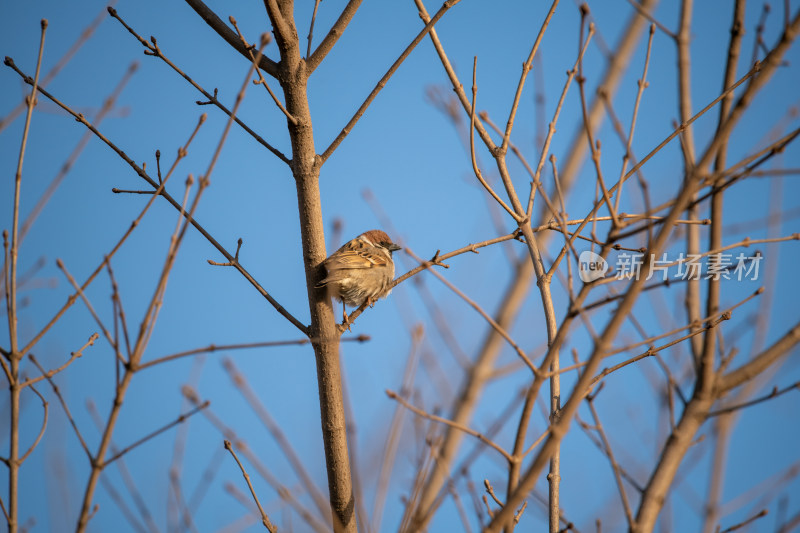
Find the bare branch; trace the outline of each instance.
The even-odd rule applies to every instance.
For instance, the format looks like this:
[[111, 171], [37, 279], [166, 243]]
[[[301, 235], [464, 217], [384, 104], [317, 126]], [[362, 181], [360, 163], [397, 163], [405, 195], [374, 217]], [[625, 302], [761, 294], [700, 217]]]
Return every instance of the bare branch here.
[[[103, 7], [97, 15], [83, 30], [79, 36], [49, 71], [45, 74], [40, 83], [41, 86], [47, 86], [71, 60], [80, 49], [90, 38], [103, 21], [107, 14], [107, 8]], [[11, 112], [0, 120], [0, 132], [14, 121], [18, 115], [27, 108], [28, 104], [26, 96]], [[117, 0], [112, 0], [109, 5], [115, 4]]]
[[[235, 432], [227, 426], [215, 415], [211, 409], [207, 409], [202, 412], [209, 421], [227, 440], [231, 441], [233, 446], [255, 467], [257, 471], [274, 489], [283, 501], [289, 504], [312, 529], [318, 533], [325, 533], [330, 531], [330, 527], [326, 526], [299, 502], [289, 489], [285, 486], [269, 471], [245, 442], [238, 438]], [[187, 399], [197, 406], [201, 403], [197, 394], [192, 388], [184, 387], [182, 392]]]
[[433, 27], [444, 15], [449, 9], [461, 0], [446, 0], [440, 9], [418, 34], [405, 50], [389, 69], [359, 108], [348, 123], [320, 156], [320, 165], [324, 163], [349, 133], [381, 90], [383, 89], [388, 81], [423, 38], [430, 32]]
[[[69, 172], [92, 136], [90, 132], [85, 132], [76, 146], [57, 174], [48, 186], [47, 190], [42, 194], [22, 225], [20, 232], [20, 241], [24, 240], [30, 228], [54, 194], [56, 190]], [[133, 61], [110, 95], [105, 99], [101, 108], [95, 117], [95, 124], [99, 125], [103, 119], [113, 108], [120, 94], [138, 68], [138, 63]]]
[[767, 515], [769, 510], [764, 509], [755, 515], [740, 523], [727, 528], [719, 533], [729, 533], [736, 530], [746, 526], [754, 521]]
[[[121, 23], [145, 48], [145, 54], [160, 58], [207, 98], [207, 102], [201, 104], [213, 104], [230, 117], [232, 113], [217, 99], [217, 92], [215, 88], [213, 96], [204, 89], [166, 57], [158, 46], [155, 40], [151, 43], [144, 39], [125, 22], [113, 8], [109, 8], [109, 13]], [[236, 117], [235, 122], [241, 127], [252, 137], [286, 164], [291, 163], [287, 157], [256, 133], [240, 119]], [[244, 48], [237, 35], [224, 25], [221, 20], [217, 19], [226, 30], [231, 33], [236, 45], [241, 48], [240, 52], [246, 57], [250, 56], [248, 50]], [[264, 60], [271, 61], [262, 55], [259, 65], [261, 69], [275, 76], [275, 74], [268, 69]], [[204, 9], [209, 9], [199, 0], [187, 0], [187, 2], [201, 4]]]
[[470, 113], [470, 151], [473, 169], [475, 175], [481, 184], [500, 206], [504, 208], [507, 213], [519, 223], [522, 221], [523, 217], [515, 213], [512, 208], [507, 205], [484, 179], [476, 161], [474, 136], [475, 128], [475, 114], [477, 95], [476, 73], [477, 65], [477, 56], [475, 56], [473, 65], [472, 102]]
[[30, 386], [44, 379], [49, 379], [51, 378], [65, 369], [77, 359], [83, 355], [83, 351], [90, 346], [93, 346], [94, 342], [99, 338], [99, 334], [95, 333], [90, 336], [90, 337], [86, 344], [84, 344], [77, 352], [71, 352], [70, 357], [63, 365], [55, 369], [45, 372], [41, 376], [34, 378], [29, 378], [19, 386], [24, 387]]
[[181, 414], [173, 421], [143, 437], [116, 453], [110, 458], [103, 460], [100, 468], [104, 468], [130, 451], [171, 428], [186, 421], [189, 418], [200, 411], [206, 408], [211, 404], [208, 400], [186, 413]]
[[[254, 69], [259, 78], [255, 83], [263, 85], [276, 105], [292, 124], [297, 124], [297, 119], [289, 113], [275, 95], [262, 75], [257, 63], [255, 55], [253, 53], [253, 46], [248, 43], [239, 29], [234, 17], [230, 15], [229, 20], [233, 25], [242, 43], [247, 49], [254, 66]], [[269, 43], [271, 37], [267, 32], [261, 35], [262, 48], [265, 43]]]
[[627, 136], [627, 142], [619, 179], [620, 186], [616, 193], [614, 212], [618, 213], [623, 183], [622, 179], [625, 174], [628, 162], [631, 157], [632, 151], [632, 146], [639, 108], [644, 90], [650, 84], [647, 80], [647, 76], [652, 48], [652, 44], [655, 31], [655, 24], [651, 24], [645, 60], [641, 78], [637, 82], [638, 89], [634, 106], [629, 132]]
[[398, 402], [411, 411], [420, 416], [429, 420], [447, 425], [459, 430], [476, 438], [482, 442], [488, 445], [502, 455], [508, 462], [513, 460], [510, 454], [497, 444], [479, 432], [465, 426], [444, 418], [429, 413], [410, 404], [396, 393], [387, 389], [385, 392], [389, 398]]
[[[123, 364], [127, 362], [120, 352], [119, 346], [100, 318], [97, 314], [87, 296], [67, 269], [62, 260], [59, 257], [56, 261], [57, 266], [63, 273], [68, 280], [73, 289], [79, 295], [95, 321], [102, 331], [108, 342], [115, 351], [117, 357]], [[92, 345], [97, 335], [96, 333], [90, 340], [90, 345]]]
[[772, 345], [745, 364], [721, 377], [718, 382], [717, 387], [720, 393], [731, 390], [756, 376], [789, 352], [800, 342], [800, 322], [799, 322]]
[[[538, 33], [527, 59], [523, 65], [520, 80], [517, 87], [501, 145], [501, 151], [505, 152], [508, 148], [511, 132], [526, 78], [531, 68], [532, 63], [547, 28], [560, 0], [554, 0], [544, 20], [540, 26]], [[543, 148], [543, 152], [547, 152], [547, 148]]]
[[[484, 310], [473, 300], [437, 272], [433, 270], [429, 271], [438, 279], [466, 302], [482, 316], [490, 325], [494, 329], [505, 339], [531, 371], [537, 376], [540, 372], [530, 360], [527, 355], [510, 336], [499, 323], [498, 323]], [[406, 251], [414, 257], [418, 261], [422, 262], [407, 246]]]
[[770, 393], [761, 397], [750, 401], [713, 411], [708, 414], [709, 417], [721, 415], [749, 407], [777, 397], [796, 389], [800, 390], [800, 382], [795, 383], [782, 389], [778, 389], [778, 386], [774, 387]]
[[313, 31], [317, 13], [319, 6], [321, 0], [315, 0], [313, 12], [310, 24], [309, 31], [307, 38], [308, 43], [307, 45], [306, 58], [307, 62], [311, 54], [311, 48], [313, 37]]
[[329, 513], [329, 505], [326, 499], [314, 482], [304, 466], [302, 461], [286, 436], [259, 399], [256, 393], [252, 389], [243, 374], [239, 372], [230, 358], [226, 358], [223, 362], [223, 368], [227, 371], [235, 386], [243, 396], [277, 443], [302, 483], [306, 491], [311, 495], [312, 499], [323, 517]]
[[[324, 39], [310, 56], [307, 53], [307, 75], [311, 75], [314, 71], [324, 59], [339, 39], [354, 16], [361, 3], [362, 0], [349, 0], [338, 19], [334, 24]], [[310, 50], [313, 30], [313, 17], [308, 37], [308, 50]], [[314, 15], [316, 15], [319, 0], [315, 2]]]
[[17, 292], [18, 288], [17, 271], [19, 251], [19, 226], [22, 171], [34, 106], [36, 105], [38, 87], [46, 34], [48, 23], [47, 19], [41, 19], [40, 24], [41, 29], [35, 75], [31, 83], [32, 88], [27, 100], [27, 110], [17, 162], [14, 184], [12, 211], [12, 228], [9, 248], [8, 241], [8, 233], [4, 229], [4, 274], [6, 305], [10, 345], [8, 354], [9, 366], [3, 360], [3, 367], [9, 381], [10, 410], [9, 423], [8, 489], [9, 505], [7, 514], [9, 533], [16, 533], [19, 525], [19, 472], [21, 464], [19, 442], [20, 418], [20, 396], [21, 392], [19, 370], [20, 359], [25, 355], [25, 350], [20, 351], [18, 343], [18, 309]]
[[675, 34], [658, 21], [654, 16], [635, 0], [628, 0], [628, 3], [639, 13], [646, 18], [668, 36], [674, 39], [676, 38]]
[[[163, 196], [176, 210], [181, 211], [181, 204], [164, 190], [165, 182], [159, 185], [138, 165], [87, 121], [83, 115], [77, 113], [45, 91], [41, 90], [43, 94], [82, 123], [121, 157], [137, 174], [156, 190], [154, 196]], [[258, 291], [275, 309], [303, 333], [307, 333], [307, 327], [291, 314], [280, 304], [237, 262], [235, 267]], [[234, 257], [221, 245], [192, 217], [188, 213], [184, 213], [190, 223], [229, 261], [233, 261]], [[6, 58], [6, 64], [16, 71], [23, 78], [26, 83], [33, 83], [25, 74], [18, 70], [10, 58]], [[90, 281], [105, 266], [101, 264], [96, 273], [91, 276]], [[121, 243], [108, 255], [109, 259], [121, 244]], [[81, 287], [86, 288], [87, 282]]]
[[601, 423], [596, 409], [594, 405], [595, 395], [589, 395], [587, 400], [594, 422], [596, 430], [602, 440], [603, 446], [612, 468], [623, 507], [625, 515], [629, 528], [633, 528], [633, 517], [629, 501], [625, 491], [622, 478], [620, 472], [620, 468], [615, 458], [609, 441]]
[[[169, 361], [189, 356], [205, 353], [232, 350], [270, 347], [293, 346], [299, 346], [306, 345], [319, 340], [315, 338], [302, 338], [302, 339], [279, 341], [271, 341], [252, 343], [217, 345], [212, 344], [208, 346], [164, 356], [138, 365], [136, 369], [141, 370], [147, 368]], [[367, 335], [362, 334], [354, 337], [344, 337], [339, 340], [342, 342], [367, 342], [372, 339]]]
[[[248, 59], [248, 50], [241, 42], [235, 32], [230, 29], [202, 0], [186, 0], [187, 4], [221, 37], [236, 50]], [[275, 62], [263, 55], [259, 60], [259, 68], [260, 68], [275, 78], [278, 74], [278, 66]]]
[[22, 464], [38, 445], [42, 438], [46, 429], [48, 420], [48, 403], [41, 394], [37, 391], [35, 387], [31, 386], [31, 390], [37, 395], [42, 403], [43, 411], [43, 416], [41, 428], [36, 438], [29, 448], [19, 459], [19, 463]]
[[29, 358], [48, 381], [59, 400], [71, 425], [73, 428], [90, 463], [93, 461], [93, 457], [75, 422], [67, 405], [58, 387], [52, 379], [47, 374], [33, 355], [34, 354], [29, 354]]
[[230, 441], [226, 440], [224, 442], [224, 447], [229, 451], [239, 467], [248, 487], [261, 515], [262, 523], [267, 530], [271, 533], [277, 533], [277, 528], [272, 523], [264, 511], [252, 485], [250, 478], [244, 467], [234, 451]]

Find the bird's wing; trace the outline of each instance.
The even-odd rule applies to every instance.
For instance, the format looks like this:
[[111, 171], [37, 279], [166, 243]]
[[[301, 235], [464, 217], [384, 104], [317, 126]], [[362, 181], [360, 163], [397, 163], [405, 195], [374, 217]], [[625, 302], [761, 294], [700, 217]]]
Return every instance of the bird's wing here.
[[385, 266], [387, 263], [387, 259], [379, 255], [369, 253], [362, 250], [342, 250], [330, 258], [330, 262], [326, 262], [325, 266], [328, 270], [345, 269], [365, 269], [380, 266]]

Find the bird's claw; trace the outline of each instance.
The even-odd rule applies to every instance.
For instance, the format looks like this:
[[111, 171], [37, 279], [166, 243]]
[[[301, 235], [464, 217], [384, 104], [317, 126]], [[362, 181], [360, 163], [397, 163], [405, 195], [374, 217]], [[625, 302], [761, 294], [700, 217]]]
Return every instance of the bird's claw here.
[[351, 325], [349, 317], [346, 312], [344, 308], [343, 309], [343, 318], [342, 322], [339, 326], [339, 327], [342, 332], [346, 331], [350, 331], [351, 327]]

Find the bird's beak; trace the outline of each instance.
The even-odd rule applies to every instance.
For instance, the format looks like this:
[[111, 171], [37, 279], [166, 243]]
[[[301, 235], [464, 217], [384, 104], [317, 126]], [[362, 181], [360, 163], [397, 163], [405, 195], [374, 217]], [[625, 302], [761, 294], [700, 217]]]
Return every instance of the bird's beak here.
[[397, 251], [402, 249], [402, 247], [392, 243], [387, 246], [387, 249], [391, 252]]

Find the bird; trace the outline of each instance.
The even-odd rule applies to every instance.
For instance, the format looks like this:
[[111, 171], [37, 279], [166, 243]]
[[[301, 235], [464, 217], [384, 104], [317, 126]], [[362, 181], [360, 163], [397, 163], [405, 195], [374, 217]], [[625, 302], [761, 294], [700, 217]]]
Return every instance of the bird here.
[[372, 305], [379, 299], [388, 296], [391, 291], [390, 285], [394, 277], [394, 265], [392, 253], [401, 249], [384, 231], [375, 229], [365, 232], [345, 244], [323, 261], [322, 265], [326, 271], [326, 277], [317, 284], [317, 288], [327, 288], [329, 295], [343, 303], [343, 322], [345, 325], [348, 321], [345, 305], [359, 307], [366, 302]]

